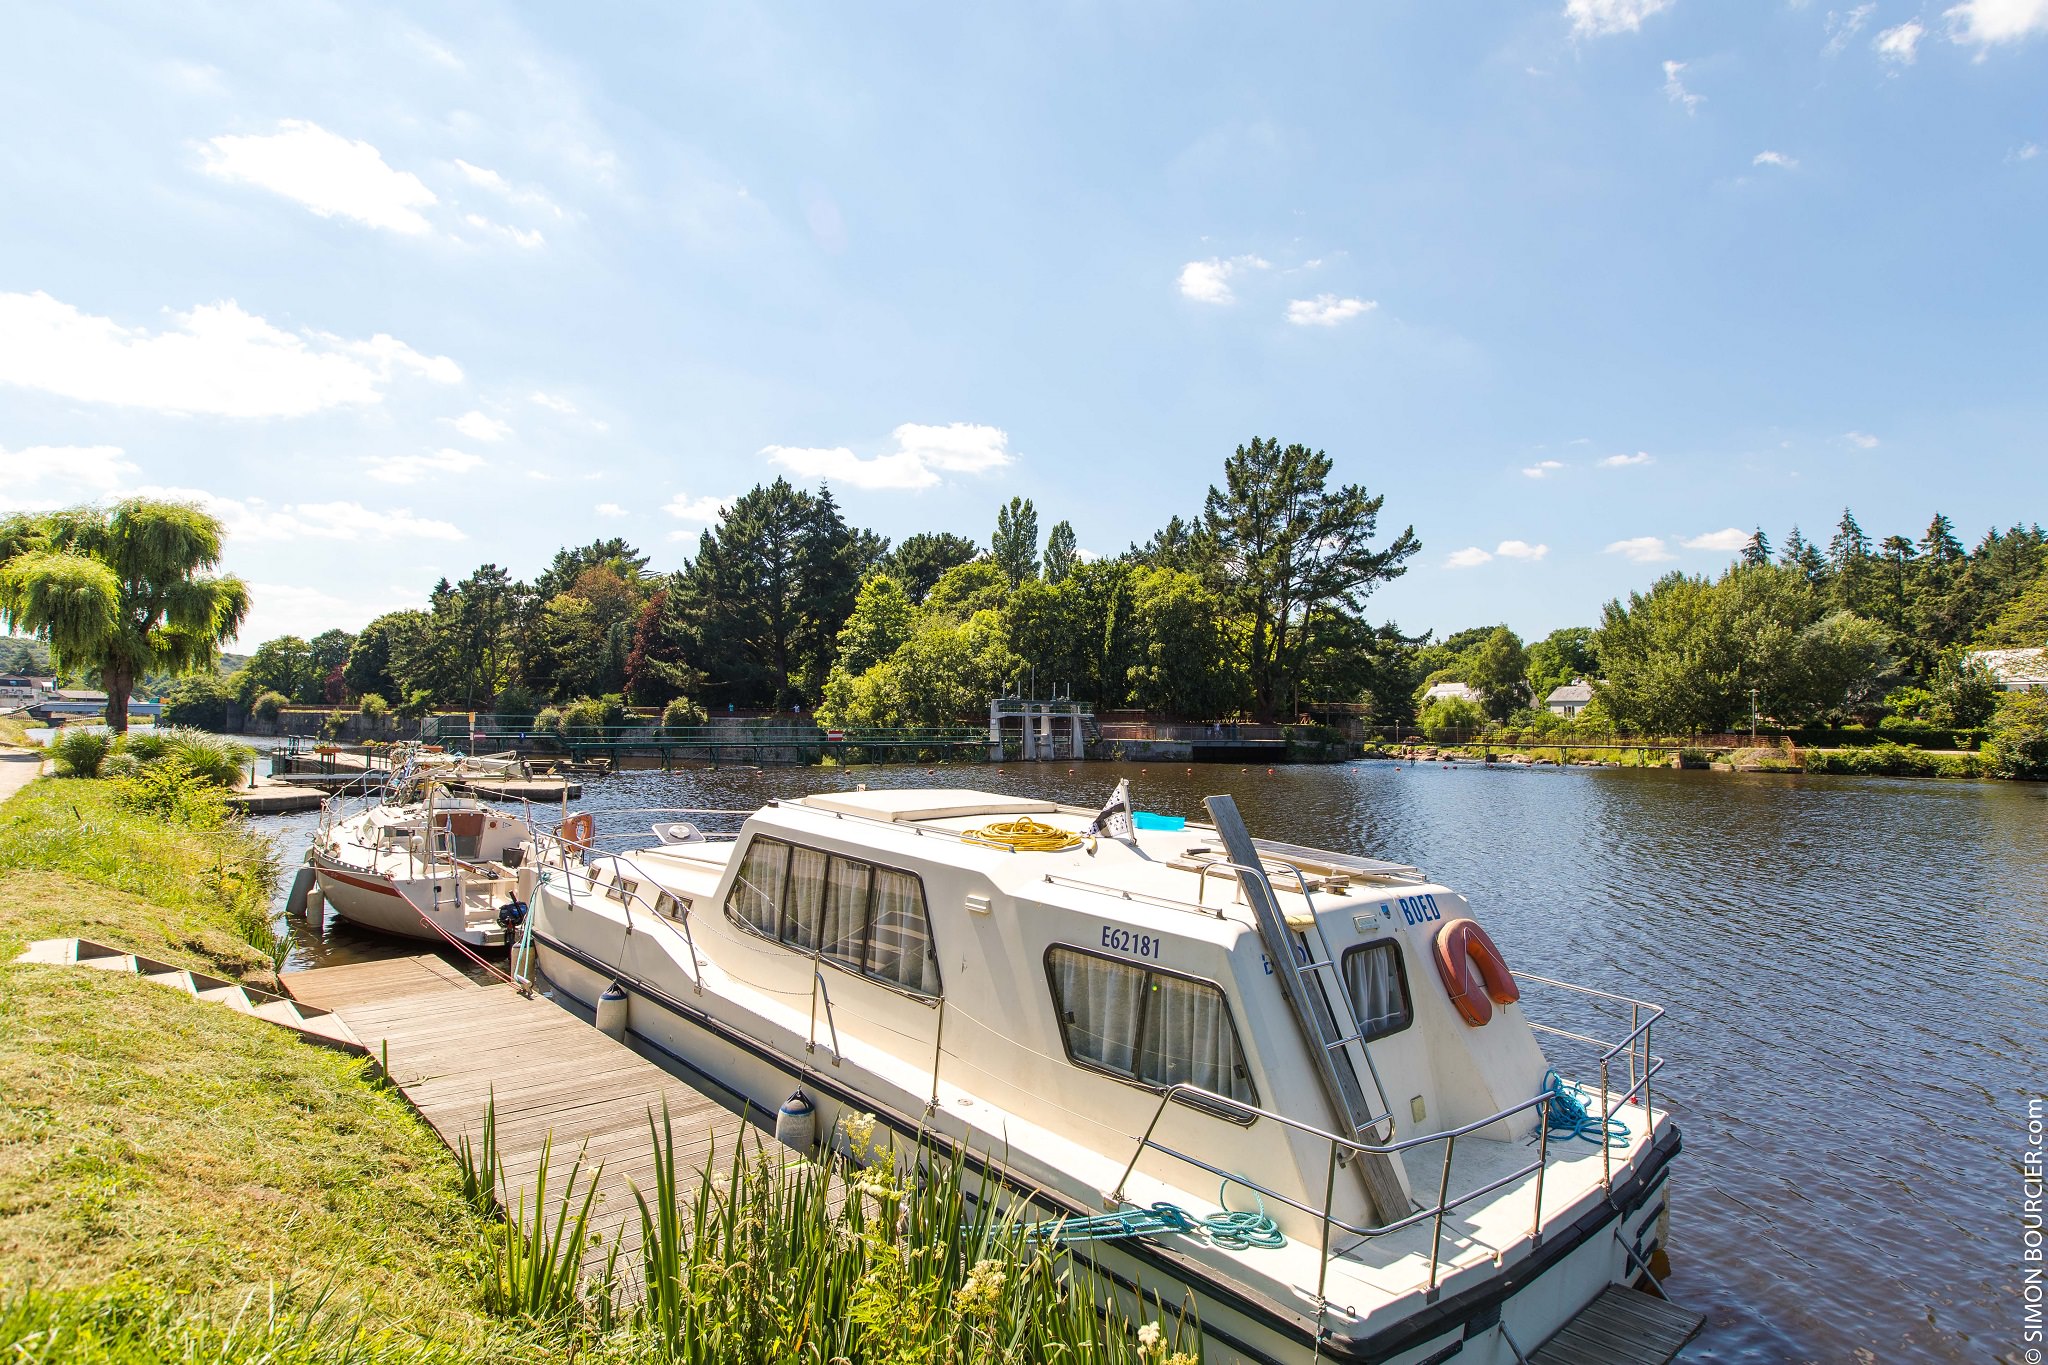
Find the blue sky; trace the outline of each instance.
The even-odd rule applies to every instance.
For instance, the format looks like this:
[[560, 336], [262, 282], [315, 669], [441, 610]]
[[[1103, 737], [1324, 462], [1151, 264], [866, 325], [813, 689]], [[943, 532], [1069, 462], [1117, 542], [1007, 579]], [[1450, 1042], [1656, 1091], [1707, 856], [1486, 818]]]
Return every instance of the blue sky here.
[[228, 564], [258, 589], [245, 641], [361, 623], [488, 559], [530, 576], [562, 545], [619, 533], [677, 567], [719, 502], [777, 474], [830, 482], [852, 520], [891, 536], [948, 528], [985, 542], [999, 502], [1021, 493], [1106, 553], [1195, 508], [1231, 447], [1257, 433], [1322, 447], [1425, 547], [1373, 609], [1412, 630], [1506, 620], [1529, 635], [1595, 619], [1601, 602], [1672, 567], [1710, 571], [1729, 559], [1732, 527], [1827, 534], [1847, 502], [1870, 532], [1919, 531], [1938, 506], [1967, 536], [2048, 511], [2041, 434], [2048, 429], [2048, 0], [1712, 4], [1699, 0], [1247, 7], [1143, 3], [965, 7], [359, 6], [285, 1], [257, 6], [18, 6], [0, 65], [0, 506], [45, 506], [151, 488], [205, 496], [232, 527]]

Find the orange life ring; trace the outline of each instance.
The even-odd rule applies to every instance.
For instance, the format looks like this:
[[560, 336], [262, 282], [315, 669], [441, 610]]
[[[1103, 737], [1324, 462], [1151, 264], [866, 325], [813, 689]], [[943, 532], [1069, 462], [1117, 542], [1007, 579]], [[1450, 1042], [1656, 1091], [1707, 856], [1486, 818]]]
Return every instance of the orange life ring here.
[[595, 831], [594, 817], [589, 812], [579, 812], [566, 819], [557, 831], [565, 846], [572, 852], [585, 853], [591, 848]]
[[[1491, 1019], [1494, 1005], [1518, 1002], [1520, 992], [1499, 950], [1481, 925], [1471, 918], [1459, 918], [1444, 922], [1434, 939], [1436, 966], [1452, 1003], [1470, 1026], [1483, 1026]], [[1478, 979], [1474, 981], [1473, 966], [1478, 968]]]

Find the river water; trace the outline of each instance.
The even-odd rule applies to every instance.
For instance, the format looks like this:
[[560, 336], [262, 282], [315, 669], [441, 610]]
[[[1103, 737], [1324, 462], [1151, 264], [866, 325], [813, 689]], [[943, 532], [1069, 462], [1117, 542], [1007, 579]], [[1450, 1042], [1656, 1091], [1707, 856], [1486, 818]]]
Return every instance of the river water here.
[[[1048, 765], [991, 768], [734, 769], [624, 774], [589, 784], [579, 808], [755, 807], [767, 798], [849, 786], [970, 785], [1094, 806], [1125, 776], [1141, 808], [1199, 818], [1203, 795], [1232, 793], [1254, 834], [1414, 863], [1467, 896], [1512, 966], [1667, 1005], [1671, 1017], [1657, 1032], [1660, 1101], [1676, 1112], [1686, 1145], [1675, 1175], [1670, 1295], [1709, 1314], [1708, 1330], [1680, 1357], [1687, 1362], [1978, 1361], [2021, 1357], [2021, 1174], [2029, 1101], [2048, 1092], [2048, 786], [1634, 770], [1380, 764], [1323, 767]], [[300, 927], [290, 966], [304, 967], [395, 950], [342, 928]], [[265, 820], [295, 863], [315, 817]]]

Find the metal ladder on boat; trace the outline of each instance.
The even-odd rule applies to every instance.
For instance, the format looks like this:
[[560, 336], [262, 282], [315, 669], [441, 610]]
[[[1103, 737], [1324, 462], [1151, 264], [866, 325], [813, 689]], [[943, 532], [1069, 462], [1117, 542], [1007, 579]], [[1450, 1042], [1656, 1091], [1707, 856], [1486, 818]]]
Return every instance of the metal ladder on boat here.
[[[1392, 1134], [1382, 1129], [1389, 1117], [1387, 1102], [1333, 954], [1310, 905], [1310, 930], [1297, 932], [1289, 925], [1265, 874], [1259, 852], [1230, 796], [1208, 796], [1204, 802], [1253, 912], [1275, 977], [1311, 1054], [1314, 1070], [1337, 1119], [1336, 1129], [1363, 1143], [1385, 1142]], [[1389, 1154], [1352, 1152], [1349, 1162], [1359, 1173], [1376, 1218], [1384, 1225], [1407, 1215], [1410, 1206]], [[1353, 1048], [1364, 1063], [1381, 1106], [1375, 1112], [1353, 1059]], [[1305, 879], [1302, 888], [1305, 904], [1308, 899]]]

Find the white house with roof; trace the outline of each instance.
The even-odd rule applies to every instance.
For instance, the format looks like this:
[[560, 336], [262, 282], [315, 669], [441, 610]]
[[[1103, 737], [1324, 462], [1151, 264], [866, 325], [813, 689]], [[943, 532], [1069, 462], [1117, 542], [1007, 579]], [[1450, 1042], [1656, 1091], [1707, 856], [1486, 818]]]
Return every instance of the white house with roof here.
[[1985, 667], [2005, 691], [2048, 691], [2048, 647], [1969, 651], [1966, 658]]
[[1579, 678], [1553, 689], [1545, 699], [1545, 707], [1551, 713], [1567, 719], [1576, 718], [1593, 700], [1593, 685], [1587, 679]]

